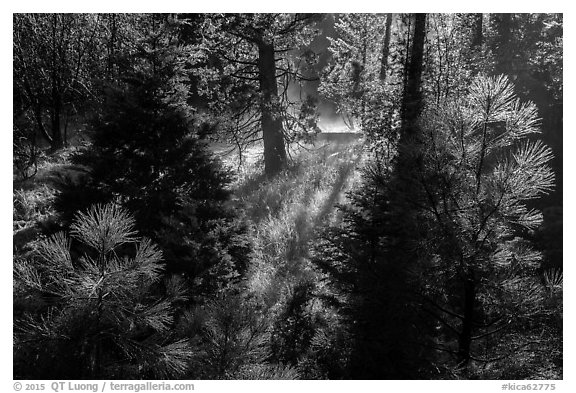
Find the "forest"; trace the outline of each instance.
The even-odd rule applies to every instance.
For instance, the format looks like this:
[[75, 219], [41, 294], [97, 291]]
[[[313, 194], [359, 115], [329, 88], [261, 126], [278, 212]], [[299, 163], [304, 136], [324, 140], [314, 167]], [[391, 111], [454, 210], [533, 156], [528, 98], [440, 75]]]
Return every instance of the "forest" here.
[[563, 380], [563, 167], [563, 14], [492, 13], [174, 14], [15, 14], [13, 21], [13, 379], [316, 380]]

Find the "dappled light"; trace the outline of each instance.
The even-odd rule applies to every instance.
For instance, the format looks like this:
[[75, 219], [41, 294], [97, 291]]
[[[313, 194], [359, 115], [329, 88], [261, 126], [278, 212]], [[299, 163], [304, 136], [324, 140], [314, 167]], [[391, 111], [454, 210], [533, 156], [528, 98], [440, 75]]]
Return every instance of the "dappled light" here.
[[13, 378], [20, 380], [443, 380], [563, 380], [563, 14], [283, 13], [105, 13], [15, 13], [13, 21]]

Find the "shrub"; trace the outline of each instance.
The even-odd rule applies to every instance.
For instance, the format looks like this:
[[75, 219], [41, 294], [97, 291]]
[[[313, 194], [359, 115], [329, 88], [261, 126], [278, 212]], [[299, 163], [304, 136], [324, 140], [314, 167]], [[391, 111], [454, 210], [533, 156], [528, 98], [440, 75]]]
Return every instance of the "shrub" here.
[[184, 329], [192, 332], [196, 329], [190, 327], [196, 325], [198, 342], [198, 350], [192, 360], [192, 378], [221, 379], [234, 379], [241, 377], [245, 378], [270, 375], [275, 375], [274, 368], [268, 362], [270, 356], [269, 343], [270, 338], [269, 329], [269, 319], [264, 315], [256, 302], [233, 291], [221, 294], [215, 299], [206, 303], [203, 307], [203, 312], [196, 310], [191, 314], [192, 318], [183, 321], [183, 325], [189, 327]]
[[[176, 279], [170, 279], [162, 285], [161, 280], [164, 270], [161, 251], [148, 239], [138, 240], [133, 218], [123, 209], [115, 205], [95, 206], [86, 212], [77, 214], [71, 228], [71, 239], [63, 233], [58, 233], [39, 242], [35, 257], [15, 263], [15, 304], [28, 305], [15, 318], [14, 377], [18, 379], [29, 378], [89, 379], [108, 378], [175, 378], [184, 372], [191, 353], [187, 340], [173, 340], [169, 332], [173, 322], [174, 303], [185, 299], [182, 284]], [[86, 250], [80, 256], [71, 251], [71, 242], [79, 242]], [[164, 295], [160, 295], [161, 287], [165, 287]]]

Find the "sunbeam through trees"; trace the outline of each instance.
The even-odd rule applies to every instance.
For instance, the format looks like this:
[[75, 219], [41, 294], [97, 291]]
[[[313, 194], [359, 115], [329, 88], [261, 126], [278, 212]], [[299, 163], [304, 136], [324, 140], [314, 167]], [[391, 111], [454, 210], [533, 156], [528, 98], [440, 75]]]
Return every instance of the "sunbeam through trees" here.
[[563, 379], [563, 14], [422, 14], [384, 12], [379, 14], [234, 13], [152, 14], [13, 14], [13, 378], [18, 379], [161, 379], [196, 380], [322, 379], [389, 380]]

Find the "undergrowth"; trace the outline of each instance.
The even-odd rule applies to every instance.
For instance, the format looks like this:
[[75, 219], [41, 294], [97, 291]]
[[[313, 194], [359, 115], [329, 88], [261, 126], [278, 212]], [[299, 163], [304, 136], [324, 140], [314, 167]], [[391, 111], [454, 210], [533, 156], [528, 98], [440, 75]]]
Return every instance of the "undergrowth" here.
[[307, 259], [309, 243], [313, 240], [315, 229], [318, 225], [338, 219], [334, 208], [336, 204], [342, 202], [349, 179], [361, 160], [362, 147], [359, 142], [345, 144], [332, 144], [299, 151], [286, 171], [271, 180], [263, 178], [256, 162], [241, 172], [242, 179], [238, 183], [235, 195], [246, 207], [247, 218], [253, 223], [254, 252], [248, 278], [248, 286], [250, 291], [263, 297], [267, 305], [271, 306], [277, 304], [280, 297], [293, 284], [311, 279], [314, 273]]
[[[325, 378], [329, 377], [323, 369], [337, 367], [333, 351], [326, 352], [326, 337], [341, 337], [344, 341], [346, 336], [330, 331], [341, 325], [337, 321], [338, 316], [322, 305], [318, 297], [323, 285], [309, 259], [309, 253], [318, 231], [325, 226], [337, 225], [341, 217], [336, 205], [346, 202], [346, 193], [359, 179], [358, 169], [363, 158], [363, 147], [361, 141], [349, 143], [332, 144], [300, 150], [294, 154], [289, 167], [274, 179], [267, 179], [262, 174], [261, 163], [254, 160], [237, 167], [237, 181], [230, 186], [238, 206], [244, 206], [253, 248], [241, 295], [228, 294], [223, 301], [227, 306], [220, 316], [213, 313], [219, 309], [212, 303], [202, 306], [207, 314], [203, 317], [198, 308], [193, 312], [196, 328], [195, 333], [185, 333], [182, 337], [202, 338], [198, 354], [190, 363], [190, 376], [204, 375], [209, 378], [264, 379]], [[59, 173], [69, 173], [79, 169], [71, 166], [64, 155], [45, 163], [32, 181], [14, 190], [14, 234], [35, 226], [56, 216], [53, 207]], [[230, 317], [246, 321], [230, 328], [238, 335], [238, 351], [223, 356], [218, 350], [231, 348], [229, 342], [220, 340], [220, 329], [226, 327]], [[22, 242], [29, 244], [40, 233], [33, 229]], [[243, 337], [259, 339], [246, 345]], [[251, 310], [247, 316], [238, 314], [241, 310]], [[220, 364], [223, 358], [237, 363]], [[249, 330], [255, 327], [262, 329], [253, 334]], [[246, 358], [247, 354], [253, 354], [256, 358]]]
[[[257, 161], [239, 168], [234, 195], [245, 208], [245, 215], [251, 223], [252, 257], [246, 276], [246, 292], [258, 302], [270, 321], [269, 344], [271, 364], [287, 365], [297, 369], [300, 377], [308, 379], [331, 378], [330, 372], [344, 364], [345, 350], [338, 354], [326, 348], [327, 337], [345, 339], [345, 332], [334, 333], [330, 330], [341, 325], [338, 315], [321, 301], [325, 288], [318, 271], [310, 261], [310, 251], [322, 227], [337, 225], [341, 219], [341, 212], [335, 206], [346, 203], [346, 194], [360, 179], [359, 168], [364, 157], [362, 141], [346, 143], [332, 143], [300, 150], [294, 154], [290, 166], [282, 173], [272, 179], [265, 178]], [[338, 348], [344, 348], [346, 342], [342, 342]]]

